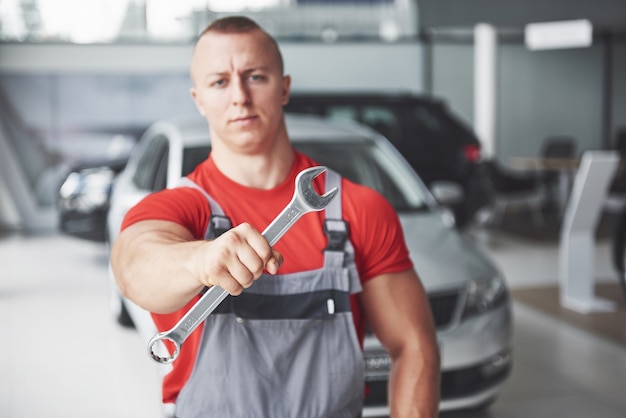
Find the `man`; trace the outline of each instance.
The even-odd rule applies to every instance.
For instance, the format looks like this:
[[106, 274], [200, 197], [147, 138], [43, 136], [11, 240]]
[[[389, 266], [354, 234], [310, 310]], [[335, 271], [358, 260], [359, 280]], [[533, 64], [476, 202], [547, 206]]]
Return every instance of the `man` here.
[[[206, 193], [186, 186], [150, 195], [128, 213], [112, 252], [111, 263], [122, 294], [151, 312], [159, 330], [170, 329], [195, 301], [204, 287], [218, 285], [232, 294], [186, 342], [163, 385], [163, 402], [176, 402], [177, 417], [355, 417], [361, 414], [363, 391], [362, 345], [366, 319], [393, 359], [389, 388], [392, 417], [437, 417], [439, 386], [439, 359], [433, 322], [424, 290], [410, 260], [399, 221], [391, 206], [375, 191], [340, 179], [339, 217], [345, 221], [347, 244], [331, 249], [324, 231], [325, 211], [304, 215], [272, 249], [260, 233], [292, 198], [296, 173], [317, 164], [291, 147], [282, 111], [289, 98], [290, 77], [283, 74], [282, 56], [274, 39], [248, 18], [230, 17], [214, 21], [199, 37], [191, 61], [192, 98], [209, 125], [213, 152], [188, 178]], [[221, 234], [211, 229], [213, 214], [206, 195], [212, 198], [234, 227]], [[292, 305], [308, 304], [322, 316], [302, 317]], [[331, 173], [318, 176], [315, 183], [320, 192]], [[337, 299], [316, 301], [326, 288]]]

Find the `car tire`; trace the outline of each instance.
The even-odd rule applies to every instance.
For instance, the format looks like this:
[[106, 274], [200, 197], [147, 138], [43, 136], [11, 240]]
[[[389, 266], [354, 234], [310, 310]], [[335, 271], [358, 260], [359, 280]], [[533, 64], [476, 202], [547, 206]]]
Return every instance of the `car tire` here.
[[122, 296], [116, 286], [112, 278], [111, 277], [109, 287], [109, 309], [114, 320], [120, 325], [126, 328], [134, 328], [135, 325], [126, 307]]
[[117, 302], [111, 302], [112, 310], [114, 318], [118, 324], [126, 328], [134, 328], [135, 326], [121, 297], [117, 297]]

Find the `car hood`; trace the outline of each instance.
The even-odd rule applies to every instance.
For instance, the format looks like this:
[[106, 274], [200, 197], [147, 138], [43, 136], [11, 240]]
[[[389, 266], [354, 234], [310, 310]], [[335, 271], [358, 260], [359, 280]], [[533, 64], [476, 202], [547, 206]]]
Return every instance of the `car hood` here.
[[441, 211], [433, 211], [407, 214], [400, 214], [400, 218], [404, 231], [407, 244], [416, 269], [427, 291], [430, 292], [464, 286], [472, 280], [487, 279], [501, 274], [499, 270], [484, 252], [472, 241], [464, 236], [456, 229], [445, 225]]

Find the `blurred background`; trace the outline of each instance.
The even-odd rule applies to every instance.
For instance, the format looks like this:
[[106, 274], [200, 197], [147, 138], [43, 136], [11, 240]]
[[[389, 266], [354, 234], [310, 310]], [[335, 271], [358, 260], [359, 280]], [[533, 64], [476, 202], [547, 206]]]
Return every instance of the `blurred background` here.
[[[626, 407], [617, 390], [626, 381], [614, 371], [626, 369], [625, 280], [626, 212], [626, 3], [622, 0], [332, 0], [0, 0], [0, 329], [15, 336], [21, 332], [18, 312], [25, 307], [37, 312], [37, 301], [21, 299], [27, 295], [86, 287], [102, 315], [100, 328], [116, 341], [118, 371], [105, 370], [111, 385], [101, 388], [104, 396], [126, 405], [123, 412], [104, 409], [111, 416], [153, 416], [158, 413], [158, 385], [151, 366], [132, 372], [135, 377], [148, 371], [148, 390], [133, 398], [127, 383], [118, 388], [130, 360], [123, 353], [143, 344], [129, 329], [109, 327], [106, 218], [112, 184], [147, 128], [156, 121], [197, 116], [190, 94], [189, 63], [196, 36], [215, 18], [238, 13], [252, 17], [278, 40], [292, 83], [293, 98], [287, 111], [318, 114], [334, 119], [354, 119], [386, 135], [412, 165], [441, 205], [453, 215], [457, 232], [477, 245], [504, 270], [515, 311], [515, 345], [522, 367], [516, 368], [500, 399], [486, 411], [461, 411], [463, 417], [624, 416]], [[572, 232], [580, 232], [593, 243], [585, 250], [599, 294], [615, 303], [610, 311], [580, 313], [559, 303], [559, 282], [565, 276], [559, 260]], [[0, 348], [0, 409], [10, 417], [29, 417], [28, 399], [41, 397], [31, 382], [40, 378], [28, 367], [33, 351], [6, 348]], [[600, 180], [579, 173], [585, 156], [621, 158]], [[51, 401], [48, 416], [92, 416], [87, 406], [66, 409]], [[537, 361], [537, 346], [545, 344], [552, 369]], [[571, 372], [571, 364], [596, 364], [595, 372]], [[47, 309], [77, 311], [72, 298]], [[575, 345], [589, 348], [576, 354], [561, 351]], [[36, 315], [25, 321], [39, 330]], [[37, 344], [38, 339], [21, 339], [24, 344]], [[84, 369], [100, 370], [86, 360]]]

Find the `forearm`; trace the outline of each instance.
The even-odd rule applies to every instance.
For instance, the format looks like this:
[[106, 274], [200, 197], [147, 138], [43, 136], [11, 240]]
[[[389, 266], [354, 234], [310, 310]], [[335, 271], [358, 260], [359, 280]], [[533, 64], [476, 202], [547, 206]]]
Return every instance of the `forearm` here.
[[111, 255], [111, 264], [117, 284], [123, 294], [138, 305], [152, 312], [163, 313], [174, 311], [182, 307], [203, 288], [203, 284], [199, 279], [194, 264], [194, 254], [205, 241], [194, 241], [190, 233], [183, 228], [170, 225], [165, 228], [152, 228], [152, 221], [146, 223], [134, 225], [122, 232], [114, 244]]
[[434, 418], [438, 416], [440, 388], [440, 361], [437, 347], [433, 343], [416, 350], [405, 350], [393, 356], [393, 364], [389, 382], [389, 394], [391, 413], [392, 418]]
[[437, 417], [439, 403], [440, 361], [435, 328], [426, 293], [414, 269], [410, 269], [403, 272], [382, 275], [366, 282], [360, 296], [360, 300], [372, 329], [392, 358], [392, 369], [389, 382], [389, 401], [392, 418], [432, 418]]

